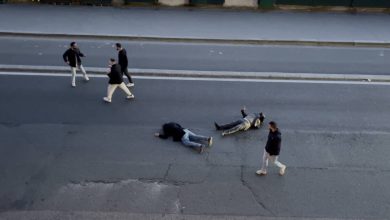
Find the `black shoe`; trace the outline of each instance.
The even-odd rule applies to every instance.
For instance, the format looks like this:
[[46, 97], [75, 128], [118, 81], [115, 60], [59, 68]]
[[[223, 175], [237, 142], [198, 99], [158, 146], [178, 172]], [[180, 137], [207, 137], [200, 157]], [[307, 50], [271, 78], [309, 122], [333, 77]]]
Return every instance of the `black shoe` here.
[[220, 126], [215, 122], [214, 123], [216, 130], [221, 130]]

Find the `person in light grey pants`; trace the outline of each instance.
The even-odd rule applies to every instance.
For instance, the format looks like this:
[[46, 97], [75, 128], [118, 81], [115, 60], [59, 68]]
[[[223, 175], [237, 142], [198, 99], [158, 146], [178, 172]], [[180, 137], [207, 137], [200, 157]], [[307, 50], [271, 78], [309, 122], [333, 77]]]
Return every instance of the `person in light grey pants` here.
[[70, 43], [70, 47], [63, 55], [63, 61], [69, 65], [71, 69], [72, 79], [71, 83], [72, 87], [76, 87], [76, 70], [79, 69], [80, 69], [83, 74], [85, 81], [89, 81], [89, 77], [88, 77], [86, 72], [81, 62], [81, 58], [79, 57], [85, 57], [83, 53], [81, 53], [76, 42], [72, 42]]

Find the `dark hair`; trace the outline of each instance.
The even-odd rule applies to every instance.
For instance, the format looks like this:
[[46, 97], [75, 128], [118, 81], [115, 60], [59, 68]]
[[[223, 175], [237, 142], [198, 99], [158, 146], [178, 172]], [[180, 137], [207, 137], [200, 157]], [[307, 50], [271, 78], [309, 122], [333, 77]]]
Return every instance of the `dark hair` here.
[[71, 42], [70, 45], [72, 47], [77, 43], [75, 42]]
[[122, 48], [121, 44], [120, 43], [116, 43], [116, 47], [121, 48]]
[[271, 128], [276, 129], [278, 129], [277, 123], [273, 121], [271, 121], [270, 123], [269, 121], [269, 126], [270, 124]]
[[112, 62], [115, 62], [116, 60], [114, 58], [110, 58], [111, 63]]

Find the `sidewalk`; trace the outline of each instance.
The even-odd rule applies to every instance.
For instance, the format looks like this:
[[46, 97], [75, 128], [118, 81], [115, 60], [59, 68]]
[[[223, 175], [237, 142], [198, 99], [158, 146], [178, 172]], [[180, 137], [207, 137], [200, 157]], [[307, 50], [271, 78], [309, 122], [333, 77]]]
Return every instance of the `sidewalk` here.
[[46, 36], [51, 35], [61, 37], [87, 37], [139, 39], [190, 41], [240, 43], [264, 43], [301, 45], [305, 44], [343, 46], [371, 46], [390, 47], [390, 16], [386, 14], [356, 14], [317, 12], [289, 12], [275, 11], [269, 12], [234, 10], [181, 8], [127, 8], [37, 5], [0, 5], [0, 35], [31, 35]]

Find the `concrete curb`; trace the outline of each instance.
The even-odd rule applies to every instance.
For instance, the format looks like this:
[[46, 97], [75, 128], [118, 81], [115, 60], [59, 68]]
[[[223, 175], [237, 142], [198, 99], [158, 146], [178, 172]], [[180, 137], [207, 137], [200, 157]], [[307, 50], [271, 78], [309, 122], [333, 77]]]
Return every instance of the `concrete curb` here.
[[38, 38], [61, 39], [77, 38], [78, 39], [92, 39], [113, 40], [122, 41], [120, 40], [135, 41], [143, 41], [166, 42], [198, 43], [232, 44], [269, 45], [285, 45], [308, 46], [321, 46], [344, 47], [369, 47], [390, 48], [390, 41], [324, 41], [313, 39], [289, 40], [258, 39], [229, 39], [207, 38], [193, 38], [167, 37], [145, 36], [134, 36], [112, 35], [103, 35], [81, 34], [52, 33], [43, 33], [5, 32], [0, 31], [0, 36], [5, 37], [23, 37]]
[[[244, 79], [265, 79], [288, 80], [300, 80], [345, 81], [390, 82], [390, 75], [373, 75], [351, 74], [335, 74], [313, 73], [292, 73], [270, 72], [247, 72], [225, 71], [208, 71], [186, 70], [173, 70], [151, 69], [136, 69], [132, 68], [128, 70], [135, 76], [173, 77], [181, 77], [214, 78]], [[69, 68], [65, 66], [39, 66], [17, 65], [0, 65], [0, 71], [7, 72], [26, 72], [49, 73], [69, 73]], [[98, 74], [105, 74], [108, 68], [86, 67], [87, 72]]]

